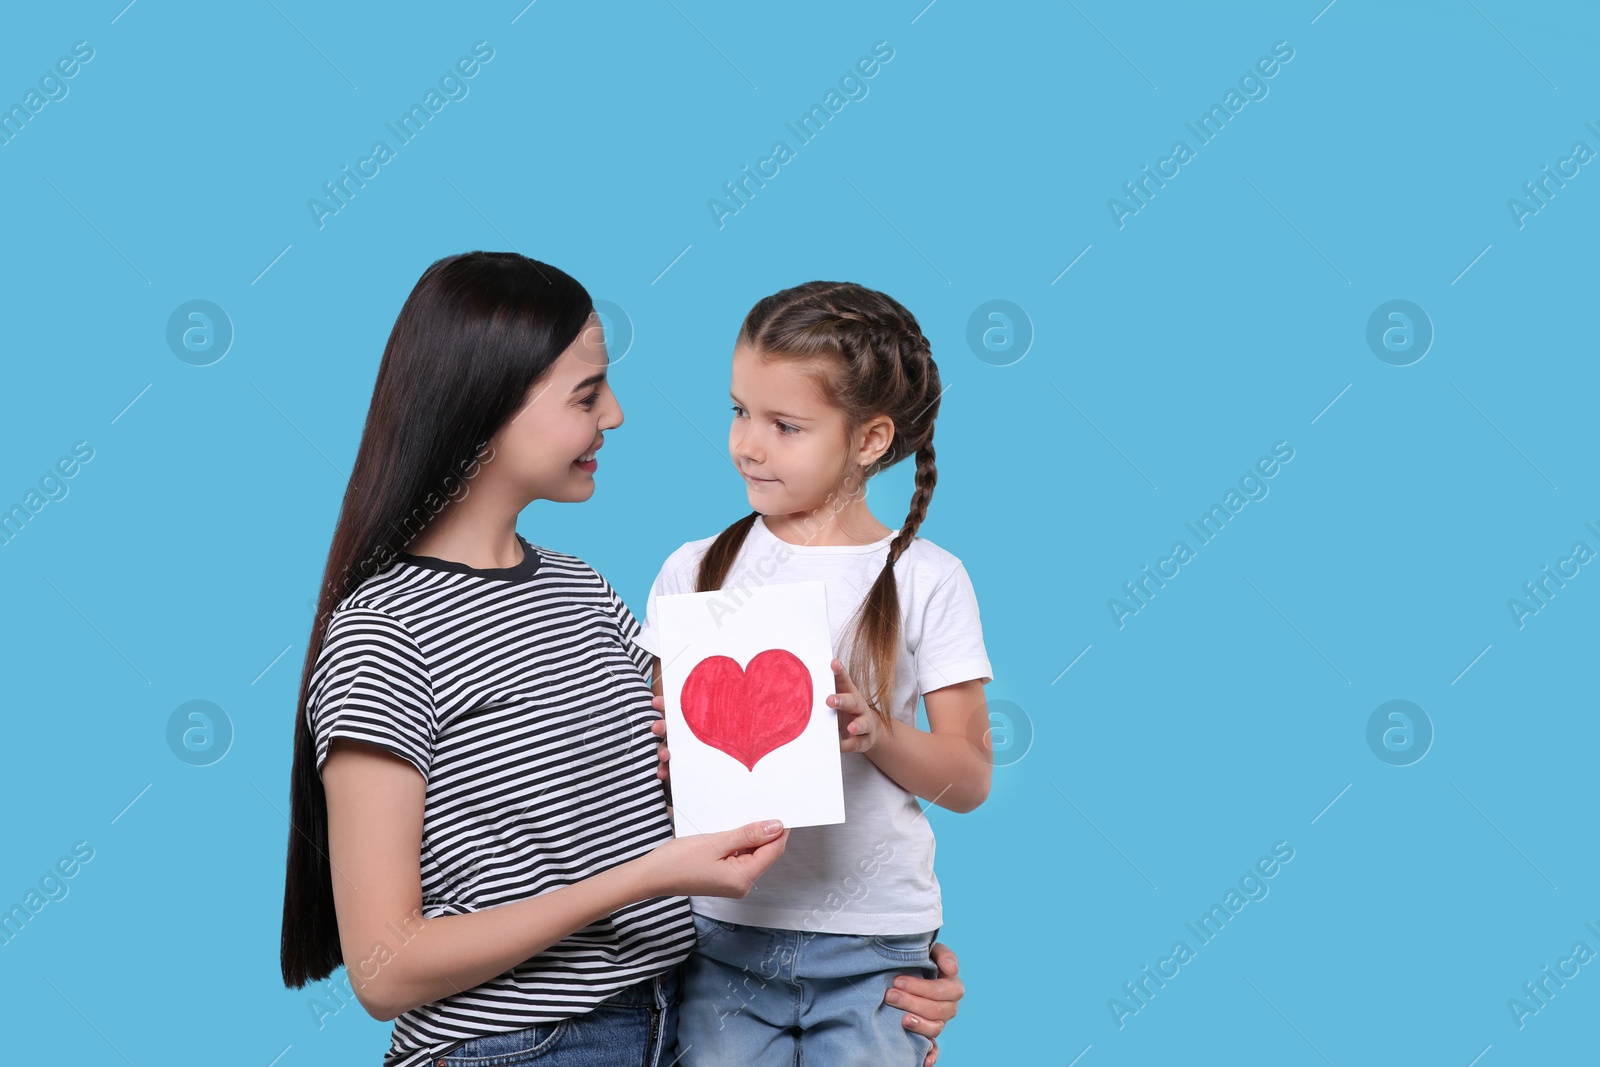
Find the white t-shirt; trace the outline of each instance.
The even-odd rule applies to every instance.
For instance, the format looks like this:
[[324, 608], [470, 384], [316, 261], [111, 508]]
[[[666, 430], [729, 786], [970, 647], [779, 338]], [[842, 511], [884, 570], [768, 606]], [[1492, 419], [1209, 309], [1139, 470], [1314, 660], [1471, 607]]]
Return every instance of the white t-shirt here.
[[[924, 933], [943, 925], [940, 889], [933, 870], [934, 836], [915, 796], [879, 770], [864, 753], [841, 753], [846, 821], [841, 824], [793, 828], [784, 854], [744, 898], [692, 897], [694, 911], [721, 921], [772, 928], [854, 934]], [[897, 663], [893, 713], [898, 722], [915, 726], [919, 695], [973, 678], [992, 681], [973, 586], [959, 558], [918, 536], [895, 563], [903, 643]], [[846, 629], [884, 565], [893, 533], [872, 544], [849, 546], [794, 545], [780, 539], [758, 517], [730, 569], [722, 589], [814, 580], [824, 581], [833, 651], [858, 685], [866, 672], [853, 669], [847, 654], [852, 634]], [[685, 543], [666, 560], [650, 592], [645, 621], [635, 643], [663, 659], [655, 597], [695, 591], [699, 562], [715, 537]]]

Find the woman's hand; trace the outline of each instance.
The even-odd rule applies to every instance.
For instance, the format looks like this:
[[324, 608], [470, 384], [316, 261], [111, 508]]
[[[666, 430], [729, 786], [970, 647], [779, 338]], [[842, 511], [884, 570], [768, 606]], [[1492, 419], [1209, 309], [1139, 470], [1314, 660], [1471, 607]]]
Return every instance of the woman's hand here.
[[665, 842], [637, 861], [645, 865], [646, 876], [661, 895], [696, 895], [744, 898], [759, 878], [785, 850], [789, 833], [777, 820], [750, 823], [733, 830], [681, 837]]
[[846, 753], [863, 753], [871, 749], [880, 736], [882, 721], [846, 673], [841, 661], [835, 658], [830, 662], [836, 680], [836, 693], [827, 697], [826, 703], [839, 711], [840, 751]]
[[926, 979], [905, 975], [898, 976], [885, 996], [886, 1002], [907, 1012], [901, 1022], [906, 1028], [935, 1040], [924, 1061], [924, 1067], [933, 1067], [938, 1057], [937, 1038], [949, 1020], [956, 1015], [959, 1001], [965, 992], [964, 985], [958, 977], [957, 959], [946, 945], [937, 942], [931, 947], [930, 954], [942, 977], [935, 979]]

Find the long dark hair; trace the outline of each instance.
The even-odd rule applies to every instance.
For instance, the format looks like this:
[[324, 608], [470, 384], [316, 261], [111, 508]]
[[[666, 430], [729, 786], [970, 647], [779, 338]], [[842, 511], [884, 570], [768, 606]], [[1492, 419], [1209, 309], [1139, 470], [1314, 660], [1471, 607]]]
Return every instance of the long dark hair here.
[[[891, 447], [860, 475], [862, 481], [912, 455], [916, 458], [914, 489], [906, 521], [890, 545], [884, 565], [860, 607], [846, 662], [887, 728], [893, 728], [892, 702], [900, 637], [900, 607], [893, 566], [913, 540], [928, 511], [937, 478], [933, 435], [942, 389], [930, 345], [912, 313], [890, 296], [854, 283], [812, 281], [774, 294], [757, 302], [742, 324], [738, 339], [764, 359], [794, 359], [816, 364], [823, 393], [844, 415], [851, 435], [872, 415], [887, 414], [895, 424]], [[719, 590], [759, 513], [753, 511], [722, 531], [703, 555], [697, 577], [697, 591]]]
[[442, 512], [493, 453], [484, 446], [525, 403], [528, 393], [586, 326], [594, 305], [583, 286], [559, 269], [515, 253], [475, 251], [441, 258], [426, 269], [401, 308], [384, 351], [357, 454], [333, 535], [303, 669], [296, 713], [290, 801], [291, 808], [281, 941], [281, 964], [285, 985], [294, 989], [326, 977], [343, 962], [332, 890], [326, 801], [306, 712], [310, 685], [333, 609], [367, 578], [383, 570]]

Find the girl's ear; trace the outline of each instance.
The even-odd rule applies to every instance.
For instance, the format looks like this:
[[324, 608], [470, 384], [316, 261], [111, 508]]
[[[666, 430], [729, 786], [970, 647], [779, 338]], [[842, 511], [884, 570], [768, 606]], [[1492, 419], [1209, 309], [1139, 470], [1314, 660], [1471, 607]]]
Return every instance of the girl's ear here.
[[869, 467], [890, 451], [894, 439], [895, 427], [892, 418], [881, 414], [870, 417], [858, 430], [857, 437], [856, 459], [860, 466]]

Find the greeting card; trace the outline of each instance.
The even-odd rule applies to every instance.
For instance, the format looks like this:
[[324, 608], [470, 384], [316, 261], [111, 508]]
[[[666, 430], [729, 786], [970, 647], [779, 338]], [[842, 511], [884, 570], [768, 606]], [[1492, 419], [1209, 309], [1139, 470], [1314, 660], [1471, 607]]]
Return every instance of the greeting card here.
[[775, 818], [790, 827], [844, 822], [837, 713], [824, 702], [834, 690], [833, 655], [823, 582], [809, 581], [657, 597], [656, 601], [662, 645], [662, 673], [676, 830], [679, 836], [730, 829], [752, 821]]

